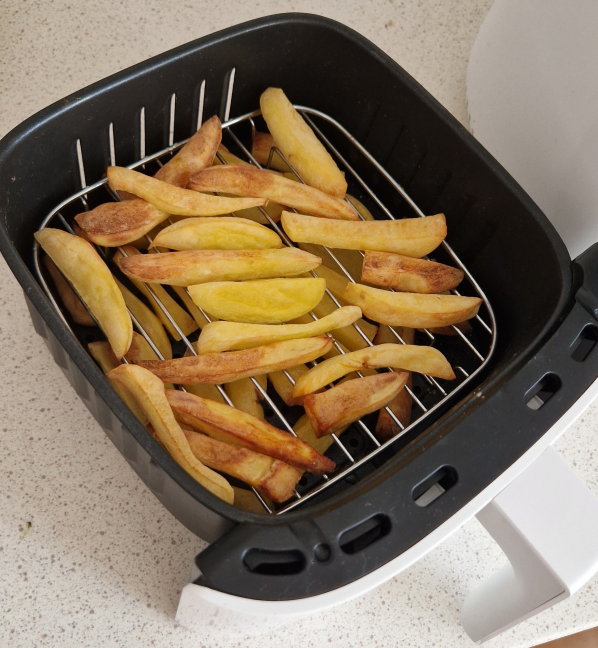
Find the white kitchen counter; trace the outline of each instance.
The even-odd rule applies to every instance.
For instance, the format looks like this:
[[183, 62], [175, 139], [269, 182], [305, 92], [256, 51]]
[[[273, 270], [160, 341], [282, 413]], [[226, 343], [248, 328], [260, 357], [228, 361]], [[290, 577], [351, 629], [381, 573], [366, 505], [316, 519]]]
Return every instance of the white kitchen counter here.
[[[178, 596], [187, 579], [192, 558], [204, 545], [161, 506], [114, 448], [74, 392], [33, 329], [21, 291], [4, 262], [0, 260], [0, 400], [2, 411], [0, 434], [0, 646], [14, 648], [53, 646], [149, 646], [185, 648], [242, 646], [246, 648], [295, 647], [464, 647], [472, 645], [459, 624], [459, 610], [467, 592], [504, 562], [504, 556], [476, 520], [469, 523], [428, 556], [387, 584], [351, 603], [258, 638], [229, 641], [191, 633], [173, 622]], [[276, 2], [269, 0], [234, 2], [167, 0], [135, 3], [131, 0], [97, 2], [4, 0], [0, 5], [0, 136], [46, 105], [95, 81], [156, 54], [235, 23], [281, 11], [319, 12], [349, 25], [374, 41], [409, 71], [463, 123], [467, 120], [464, 81], [468, 52], [492, 0], [314, 1]], [[598, 625], [598, 578], [574, 597], [489, 643], [489, 648], [525, 647]], [[556, 446], [593, 491], [598, 493], [598, 407], [594, 404]]]

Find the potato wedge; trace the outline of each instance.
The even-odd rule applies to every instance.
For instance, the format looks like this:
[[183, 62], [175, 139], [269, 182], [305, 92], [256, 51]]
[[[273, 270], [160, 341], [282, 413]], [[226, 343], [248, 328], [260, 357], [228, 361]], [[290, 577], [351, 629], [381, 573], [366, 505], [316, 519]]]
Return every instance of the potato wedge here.
[[302, 117], [295, 109], [281, 89], [275, 88], [269, 88], [260, 96], [260, 106], [263, 117], [278, 147], [288, 161], [292, 165], [307, 184], [339, 198], [344, 198], [347, 188], [346, 180], [331, 156]]
[[298, 249], [285, 247], [281, 249], [253, 250], [197, 250], [133, 256], [121, 260], [120, 268], [127, 276], [141, 281], [180, 286], [186, 286], [217, 281], [238, 281], [276, 277], [294, 276], [316, 268], [320, 263], [320, 259]]
[[445, 295], [430, 295], [394, 292], [373, 288], [360, 284], [349, 284], [344, 295], [345, 300], [360, 307], [365, 316], [378, 322], [392, 326], [401, 326], [413, 328], [425, 328], [451, 325], [470, 319], [476, 315], [482, 302], [479, 298]]
[[199, 384], [204, 383], [221, 384], [247, 377], [256, 376], [311, 361], [325, 354], [332, 345], [332, 339], [327, 337], [317, 337], [299, 340], [290, 340], [245, 350], [201, 355], [193, 357], [186, 357], [165, 361], [141, 362], [140, 365], [150, 370], [166, 382], [172, 382], [176, 384]]
[[308, 278], [284, 278], [237, 282], [215, 282], [189, 286], [189, 292], [197, 305], [207, 312], [221, 319], [233, 322], [243, 322], [253, 324], [278, 324], [298, 317], [312, 310], [321, 300], [325, 290], [325, 283], [324, 279]]
[[122, 358], [130, 346], [133, 331], [131, 319], [127, 311], [123, 297], [109, 269], [90, 243], [79, 237], [57, 229], [46, 228], [35, 233], [35, 238], [91, 312], [110, 343], [117, 358]]
[[305, 470], [317, 474], [324, 474], [335, 470], [335, 462], [321, 455], [306, 443], [258, 418], [236, 409], [207, 399], [202, 399], [187, 393], [175, 390], [167, 390], [166, 396], [178, 420], [183, 423], [214, 438], [259, 452], [284, 462], [300, 470]]
[[[404, 427], [408, 426], [410, 422], [412, 406], [412, 396], [403, 388], [387, 406], [399, 420]], [[379, 412], [375, 430], [375, 436], [382, 442], [386, 441], [393, 437], [401, 431], [400, 427], [391, 417], [386, 408], [382, 408]], [[410, 374], [406, 384], [407, 387], [412, 387], [412, 378]]]
[[[137, 365], [122, 365], [109, 372], [109, 377], [129, 391], [146, 414], [159, 440], [173, 458], [187, 473], [208, 490], [228, 503], [233, 504], [234, 494], [232, 488], [227, 480], [202, 464], [193, 454], [183, 431], [176, 420], [165, 394], [164, 384], [150, 372]], [[216, 401], [205, 401], [212, 403]]]
[[[270, 155], [271, 148], [275, 146], [274, 139], [271, 134], [256, 131], [253, 139], [252, 150], [252, 155], [258, 163], [264, 167], [267, 166]], [[271, 165], [269, 168], [282, 172], [289, 172], [290, 169], [280, 156], [275, 153], [273, 153], [271, 160]]]
[[262, 399], [260, 393], [250, 378], [243, 378], [228, 383], [224, 385], [225, 392], [232, 402], [235, 407], [240, 410], [264, 420], [264, 412], [260, 402]]
[[215, 115], [206, 121], [188, 141], [155, 175], [157, 179], [175, 186], [184, 188], [189, 177], [195, 173], [211, 165], [213, 161], [221, 141], [222, 135], [221, 123], [218, 117]]
[[271, 230], [250, 220], [231, 216], [232, 217], [187, 218], [177, 222], [162, 230], [156, 237], [150, 247], [161, 246], [178, 251], [191, 250], [229, 250], [252, 249], [281, 248], [282, 242], [279, 236]]
[[[186, 337], [197, 329], [198, 325], [194, 320], [166, 291], [160, 284], [150, 283], [149, 286]], [[139, 291], [146, 297], [155, 313], [174, 340], [179, 341], [180, 336], [167, 316], [160, 307], [144, 282], [131, 278], [132, 282]], [[124, 252], [130, 257], [141, 255], [138, 249], [131, 246], [123, 246]], [[115, 254], [113, 260], [120, 267], [124, 257], [119, 249]]]
[[[280, 396], [287, 406], [302, 405], [302, 399], [294, 399], [293, 394], [294, 384], [290, 381], [283, 371], [276, 371], [268, 374], [268, 378], [279, 396]], [[289, 367], [286, 371], [295, 381], [301, 376], [309, 371], [308, 367], [304, 364], [300, 364], [295, 367]]]
[[267, 199], [323, 218], [356, 221], [361, 219], [351, 204], [308, 185], [292, 181], [284, 176], [251, 166], [230, 164], [208, 168], [190, 177], [187, 188], [202, 192], [224, 192], [235, 195]]
[[144, 200], [136, 199], [119, 202], [105, 203], [90, 211], [81, 213], [74, 218], [85, 234], [85, 238], [98, 245], [110, 247], [115, 247], [134, 242], [168, 218], [168, 213], [163, 212]]
[[225, 321], [214, 322], [204, 327], [197, 343], [197, 349], [200, 354], [249, 348], [279, 341], [319, 336], [341, 327], [350, 325], [361, 317], [361, 312], [357, 307], [347, 306], [336, 310], [324, 318], [305, 324], [292, 324], [274, 325], [248, 324]]
[[304, 399], [304, 406], [315, 434], [319, 438], [327, 434], [332, 434], [364, 416], [385, 406], [394, 399], [406, 383], [409, 374], [405, 372], [399, 373], [384, 373], [346, 381], [323, 392], [307, 395]]
[[416, 259], [396, 254], [365, 250], [361, 282], [392, 288], [397, 291], [427, 294], [436, 294], [453, 289], [463, 280], [464, 274], [462, 270], [442, 264], [422, 259]]
[[185, 216], [214, 216], [226, 214], [236, 210], [264, 205], [268, 202], [264, 199], [244, 198], [227, 198], [202, 194], [175, 186], [132, 170], [121, 167], [108, 167], [107, 175], [111, 188], [116, 191], [122, 190], [127, 191], [141, 198], [160, 210], [169, 214]]
[[293, 397], [297, 399], [316, 391], [353, 371], [388, 367], [404, 371], [415, 371], [423, 374], [450, 380], [454, 379], [455, 375], [450, 365], [442, 353], [434, 348], [425, 346], [392, 344], [383, 344], [327, 359], [320, 363], [298, 379], [293, 390]]
[[184, 434], [195, 457], [208, 467], [236, 478], [246, 483], [276, 502], [284, 502], [293, 495], [295, 487], [301, 476], [299, 471], [285, 463], [249, 449], [234, 445], [218, 440], [197, 432], [184, 430]]
[[69, 313], [76, 324], [87, 326], [96, 326], [95, 322], [69, 284], [49, 256], [44, 256], [44, 263], [56, 287], [57, 291], [64, 306]]
[[333, 248], [337, 248], [391, 252], [411, 257], [423, 257], [437, 248], [446, 236], [446, 222], [443, 214], [428, 217], [397, 220], [342, 222], [283, 211], [281, 219], [284, 230], [292, 241], [318, 244]]

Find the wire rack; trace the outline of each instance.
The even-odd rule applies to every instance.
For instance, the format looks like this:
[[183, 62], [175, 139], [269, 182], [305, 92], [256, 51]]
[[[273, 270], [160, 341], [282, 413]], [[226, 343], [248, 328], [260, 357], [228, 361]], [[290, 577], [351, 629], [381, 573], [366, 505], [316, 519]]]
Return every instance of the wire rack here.
[[[332, 435], [337, 468], [334, 474], [321, 477], [311, 475], [302, 479], [291, 500], [272, 508], [254, 488], [255, 494], [268, 514], [281, 514], [297, 507], [342, 481], [356, 481], [358, 470], [386, 451], [445, 404], [449, 397], [464, 390], [489, 361], [496, 343], [496, 325], [491, 305], [476, 281], [445, 240], [442, 245], [445, 255], [465, 273], [465, 283], [469, 294], [479, 296], [485, 302], [480, 314], [472, 322], [472, 330], [467, 334], [455, 326], [449, 341], [449, 359], [457, 373], [458, 379], [450, 382], [422, 376], [425, 398], [422, 389], [405, 387], [414, 402], [411, 421], [406, 427], [389, 408], [384, 408], [401, 431], [387, 442], [379, 442], [366, 419], [357, 421], [352, 427], [361, 437], [362, 444], [355, 441], [355, 435]], [[391, 209], [377, 196], [353, 160], [366, 165], [420, 217], [426, 216], [403, 188], [363, 146], [338, 122], [322, 112], [303, 106], [295, 106], [333, 156], [353, 187], [369, 202], [380, 217], [395, 220]], [[62, 212], [80, 203], [86, 211], [90, 209], [89, 198], [92, 193], [106, 191], [113, 200], [120, 200], [118, 194], [111, 190], [105, 178], [87, 186], [81, 141], [76, 140], [76, 150], [81, 190], [65, 199], [50, 212], [42, 222], [39, 229], [52, 225], [74, 233], [68, 219]], [[249, 126], [251, 142], [256, 132], [255, 120], [262, 114], [257, 110], [231, 119], [230, 114], [235, 78], [235, 68], [226, 75], [222, 96], [221, 114], [223, 137], [232, 143], [247, 162], [261, 168], [236, 130]], [[146, 156], [145, 143], [145, 107], [139, 110], [139, 159], [127, 168], [143, 170], [152, 163], [162, 166], [187, 140], [174, 144], [174, 134], [177, 98], [173, 93], [169, 101], [168, 147]], [[254, 377], [250, 379], [271, 411], [273, 424], [296, 436], [287, 407], [277, 404], [275, 395], [267, 392]], [[149, 284], [145, 284], [146, 289], [179, 336], [188, 353], [197, 355], [192, 342], [185, 334]], [[72, 330], [46, 280], [40, 264], [40, 247], [37, 241], [34, 245], [34, 265], [41, 285], [67, 327]], [[205, 79], [200, 85], [194, 132], [202, 125], [206, 87]], [[265, 209], [259, 208], [266, 220], [287, 246], [294, 246], [280, 225], [273, 220]], [[107, 128], [109, 161], [112, 166], [116, 165], [114, 124], [110, 123]], [[135, 328], [146, 340], [159, 358], [163, 359], [159, 350], [136, 318], [130, 313]], [[354, 278], [332, 250], [325, 248], [340, 273], [353, 283]], [[280, 151], [272, 147], [267, 167], [277, 155], [300, 181], [304, 181]], [[352, 325], [365, 344], [371, 347], [373, 343], [357, 322]], [[422, 337], [428, 344], [437, 345], [439, 336], [425, 329]], [[330, 132], [349, 146], [349, 155], [333, 143]], [[388, 327], [398, 343], [405, 344], [403, 337], [394, 327]], [[218, 389], [227, 405], [234, 405], [221, 385]], [[338, 308], [342, 304], [328, 289], [327, 294]], [[341, 355], [347, 351], [334, 339], [335, 348]], [[108, 250], [98, 247], [99, 253], [108, 260]], [[286, 378], [294, 384], [293, 377], [285, 371]], [[220, 163], [226, 164], [224, 157], [218, 152]], [[200, 309], [202, 315], [208, 323], [210, 317]], [[318, 268], [310, 274], [318, 277]], [[118, 248], [125, 257], [126, 250]], [[311, 311], [314, 321], [318, 317]]]

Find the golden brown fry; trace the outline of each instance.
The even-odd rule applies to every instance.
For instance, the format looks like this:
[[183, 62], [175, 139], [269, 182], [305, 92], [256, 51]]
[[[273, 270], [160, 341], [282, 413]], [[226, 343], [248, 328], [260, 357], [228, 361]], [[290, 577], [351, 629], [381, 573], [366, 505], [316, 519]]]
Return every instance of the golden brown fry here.
[[121, 365], [110, 372], [109, 377], [125, 387], [133, 396], [146, 414], [159, 440], [177, 463], [198, 482], [208, 490], [228, 503], [232, 504], [234, 497], [233, 491], [227, 480], [202, 464], [193, 454], [183, 431], [176, 420], [165, 394], [164, 384], [150, 372], [137, 365]]
[[[275, 145], [273, 137], [268, 133], [256, 131], [253, 141], [252, 148], [252, 155], [258, 163], [264, 167], [267, 166], [271, 150]], [[273, 152], [271, 160], [270, 168], [282, 172], [289, 172], [290, 170], [288, 166], [276, 152]]]
[[[131, 345], [125, 357], [126, 361], [134, 364], [140, 361], [150, 361], [159, 360], [158, 356], [144, 337], [134, 331]], [[165, 386], [172, 389], [173, 385], [169, 383]]]
[[[268, 374], [268, 377], [276, 392], [288, 406], [298, 405], [302, 405], [302, 399], [295, 399], [293, 396], [293, 389], [294, 385], [288, 378], [283, 371], [276, 371]], [[305, 364], [301, 364], [294, 367], [289, 367], [286, 371], [295, 381], [309, 370]]]
[[365, 253], [361, 278], [361, 282], [392, 288], [397, 291], [428, 294], [437, 294], [457, 287], [464, 277], [464, 272], [459, 269], [442, 264], [422, 259], [416, 259], [396, 254], [368, 250]]
[[398, 220], [343, 222], [284, 211], [281, 220], [284, 230], [292, 241], [318, 244], [333, 248], [339, 248], [359, 250], [371, 250], [396, 253], [411, 257], [422, 257], [434, 250], [446, 236], [446, 222], [443, 214], [421, 218], [414, 218]]
[[320, 363], [298, 379], [293, 390], [293, 395], [296, 399], [316, 391], [353, 371], [360, 371], [364, 369], [381, 368], [388, 367], [405, 371], [415, 371], [423, 374], [450, 380], [454, 379], [455, 375], [450, 365], [442, 353], [434, 348], [425, 346], [392, 344], [382, 344], [330, 358]]
[[108, 168], [107, 175], [111, 188], [116, 191], [123, 190], [132, 193], [146, 201], [165, 213], [186, 216], [215, 216], [225, 214], [235, 210], [248, 208], [266, 204], [266, 199], [240, 198], [227, 198], [202, 194], [175, 186], [126, 168], [113, 166]]
[[79, 237], [57, 229], [46, 228], [33, 234], [37, 241], [52, 260], [92, 313], [111, 345], [117, 358], [122, 358], [130, 346], [133, 331], [131, 319], [127, 311], [123, 297], [109, 269], [90, 243]]
[[281, 249], [253, 250], [200, 250], [140, 255], [120, 260], [120, 268], [128, 276], [141, 281], [180, 286], [186, 286], [217, 281], [239, 281], [264, 278], [294, 276], [316, 268], [320, 263], [320, 259], [298, 249], [285, 247]]
[[264, 412], [260, 403], [261, 399], [261, 394], [251, 380], [251, 378], [243, 378], [225, 384], [224, 388], [228, 397], [236, 408], [263, 420]]
[[85, 234], [85, 238], [100, 246], [115, 247], [134, 242], [168, 218], [168, 214], [159, 210], [144, 200], [136, 199], [119, 202], [105, 203], [90, 211], [81, 213], [74, 218]]
[[196, 304], [205, 311], [221, 319], [230, 321], [257, 324], [278, 324], [298, 317], [308, 312], [321, 301], [325, 288], [325, 280], [310, 278], [284, 278], [237, 282], [215, 282], [190, 286], [189, 291]]
[[214, 115], [204, 123], [201, 127], [177, 153], [174, 157], [158, 170], [154, 177], [164, 182], [184, 188], [189, 177], [193, 174], [211, 165], [213, 161], [221, 141], [222, 133], [221, 124], [218, 117]]
[[347, 183], [343, 175], [330, 155], [300, 114], [295, 109], [280, 88], [268, 88], [262, 95], [260, 99], [260, 105], [263, 117], [278, 147], [288, 161], [292, 165], [307, 184], [339, 198], [344, 198], [347, 188]]
[[169, 402], [179, 421], [214, 438], [259, 452], [284, 462], [298, 469], [320, 474], [335, 471], [335, 462], [321, 455], [308, 445], [290, 434], [282, 431], [263, 420], [231, 407], [176, 390], [168, 390], [166, 394]]
[[214, 322], [204, 327], [197, 343], [197, 349], [199, 354], [223, 351], [244, 349], [284, 340], [305, 338], [323, 335], [335, 329], [350, 325], [361, 317], [361, 312], [357, 307], [347, 306], [336, 310], [324, 318], [305, 324], [292, 324], [274, 325], [248, 324], [225, 321]]
[[236, 478], [252, 486], [275, 502], [284, 502], [293, 495], [294, 489], [301, 476], [297, 470], [285, 463], [249, 449], [229, 444], [197, 432], [184, 430], [184, 434], [195, 457], [208, 467]]
[[96, 326], [95, 322], [59, 270], [49, 256], [44, 256], [44, 263], [49, 273], [53, 280], [63, 304], [76, 324], [87, 326]]
[[224, 192], [235, 195], [267, 199], [323, 218], [358, 221], [359, 216], [351, 204], [310, 186], [295, 182], [281, 175], [247, 165], [222, 165], [202, 170], [188, 180], [188, 188], [203, 192]]
[[320, 393], [306, 395], [304, 399], [304, 406], [313, 429], [317, 437], [321, 437], [326, 434], [331, 434], [345, 427], [364, 416], [385, 406], [394, 399], [405, 384], [409, 375], [406, 371], [399, 373], [384, 373], [357, 379], [349, 380]]
[[193, 357], [185, 357], [166, 361], [142, 362], [140, 365], [150, 370], [166, 382], [172, 382], [176, 384], [199, 384], [204, 383], [221, 384], [247, 377], [256, 376], [283, 369], [314, 360], [327, 352], [332, 345], [332, 339], [327, 337], [318, 337], [299, 340], [290, 340], [245, 350], [201, 355]]
[[160, 246], [180, 251], [189, 250], [227, 250], [281, 248], [282, 242], [279, 236], [271, 230], [250, 220], [232, 217], [187, 218], [165, 228], [154, 239], [151, 247]]
[[[408, 426], [410, 421], [412, 406], [412, 398], [406, 389], [402, 389], [393, 400], [388, 403], [388, 407], [402, 424], [404, 428]], [[400, 427], [393, 419], [385, 408], [379, 410], [378, 418], [375, 430], [375, 434], [378, 439], [383, 442], [393, 437], [401, 431]], [[412, 378], [411, 373], [405, 385], [409, 387], [412, 387]]]
[[378, 322], [392, 326], [403, 326], [413, 328], [424, 328], [440, 326], [446, 326], [467, 320], [476, 315], [482, 302], [479, 298], [445, 295], [430, 295], [394, 292], [373, 288], [360, 284], [348, 284], [344, 297], [348, 302], [360, 307], [365, 316]]

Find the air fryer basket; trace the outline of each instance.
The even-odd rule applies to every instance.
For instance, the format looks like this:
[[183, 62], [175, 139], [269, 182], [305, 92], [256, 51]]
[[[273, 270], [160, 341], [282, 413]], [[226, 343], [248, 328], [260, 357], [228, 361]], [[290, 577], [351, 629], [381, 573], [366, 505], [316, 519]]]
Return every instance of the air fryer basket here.
[[[29, 119], [7, 136], [0, 146], [0, 241], [2, 252], [23, 287], [34, 325], [92, 413], [146, 484], [178, 519], [213, 544], [197, 558], [203, 584], [251, 599], [291, 599], [331, 590], [377, 568], [413, 545], [471, 500], [534, 444], [596, 377], [592, 349], [581, 362], [576, 339], [589, 339], [596, 306], [593, 249], [583, 255], [575, 275], [563, 244], [546, 218], [508, 175], [451, 116], [393, 61], [356, 33], [332, 21], [311, 16], [291, 14], [257, 20], [190, 43], [116, 75], [54, 105]], [[145, 106], [146, 151], [158, 151], [169, 144], [168, 118], [172, 93], [177, 94], [177, 118], [173, 140], [188, 138], [202, 78], [208, 87], [204, 117], [218, 112], [222, 96], [215, 92], [230, 69], [237, 68], [232, 116], [255, 110], [264, 87], [281, 86], [293, 101], [327, 113], [349, 130], [403, 187], [425, 213], [446, 213], [450, 243], [490, 298], [500, 333], [492, 361], [473, 389], [391, 458], [350, 487], [278, 517], [246, 513], [229, 506], [202, 489], [161, 450], [115, 394], [88, 355], [66, 327], [33, 277], [32, 234], [52, 208], [80, 188], [75, 141], [82, 141], [88, 183], [101, 178], [111, 157], [107, 126], [114, 123], [116, 160], [123, 165], [136, 161], [139, 147], [138, 110]], [[426, 507], [416, 506], [414, 499], [438, 479], [448, 492]], [[398, 217], [411, 214], [405, 204], [392, 203]], [[574, 300], [574, 289], [583, 279], [582, 300]], [[532, 410], [526, 403], [536, 396], [542, 405]], [[388, 188], [378, 187], [383, 200]]]

